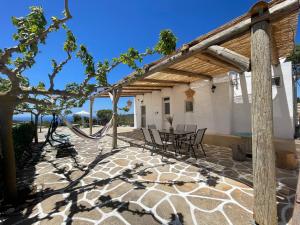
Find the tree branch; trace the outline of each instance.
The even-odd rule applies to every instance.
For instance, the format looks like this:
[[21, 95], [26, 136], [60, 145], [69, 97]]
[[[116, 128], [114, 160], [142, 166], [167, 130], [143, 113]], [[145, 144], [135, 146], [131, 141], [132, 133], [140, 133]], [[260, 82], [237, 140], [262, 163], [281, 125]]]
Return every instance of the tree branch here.
[[33, 104], [37, 104], [45, 106], [53, 106], [53, 103], [49, 102], [50, 101], [46, 101], [43, 99], [38, 99], [27, 96], [26, 96], [22, 98], [19, 98], [20, 102], [25, 102]]
[[65, 16], [64, 18], [55, 20], [47, 29], [38, 35], [35, 36], [30, 39], [24, 43], [24, 41], [19, 43], [18, 45], [9, 48], [5, 48], [3, 53], [4, 54], [0, 55], [0, 67], [8, 63], [9, 58], [11, 57], [13, 53], [20, 52], [20, 46], [23, 44], [30, 45], [36, 42], [37, 42], [45, 37], [57, 27], [64, 23], [68, 20], [72, 18], [69, 8], [68, 0], [65, 0], [64, 3], [64, 8]]
[[61, 71], [63, 66], [68, 63], [68, 62], [71, 58], [71, 56], [70, 52], [67, 52], [67, 56], [68, 55], [66, 59], [59, 64], [60, 65], [55, 66], [52, 73], [47, 76], [49, 76], [50, 86], [49, 91], [53, 91], [54, 89], [54, 79], [59, 72]]
[[81, 97], [81, 94], [79, 93], [77, 94], [73, 93], [63, 90], [56, 90], [58, 89], [50, 90], [42, 90], [36, 89], [32, 87], [28, 88], [23, 88], [25, 87], [21, 88], [21, 92], [24, 94], [44, 95], [46, 96], [49, 95], [57, 95], [69, 97]]
[[0, 64], [0, 72], [3, 74], [7, 75], [8, 78], [11, 82], [12, 87], [11, 88], [12, 90], [17, 88], [19, 84], [19, 78], [17, 76], [17, 72], [15, 72], [15, 71], [8, 68], [7, 66], [3, 65], [1, 66]]

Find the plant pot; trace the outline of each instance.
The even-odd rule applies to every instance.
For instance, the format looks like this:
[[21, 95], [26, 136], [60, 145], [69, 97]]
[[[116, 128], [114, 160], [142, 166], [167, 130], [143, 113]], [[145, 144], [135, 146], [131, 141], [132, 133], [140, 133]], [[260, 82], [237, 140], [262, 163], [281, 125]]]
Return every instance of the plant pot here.
[[174, 131], [174, 129], [171, 125], [169, 128], [170, 133], [173, 133]]

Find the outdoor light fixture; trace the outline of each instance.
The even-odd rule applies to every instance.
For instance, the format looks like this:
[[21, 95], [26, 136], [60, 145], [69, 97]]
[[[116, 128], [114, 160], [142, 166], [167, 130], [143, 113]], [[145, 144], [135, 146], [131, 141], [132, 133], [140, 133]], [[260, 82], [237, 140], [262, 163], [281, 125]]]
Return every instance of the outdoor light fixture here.
[[132, 101], [129, 99], [127, 102], [127, 106], [130, 108], [132, 105]]
[[214, 93], [216, 88], [216, 85], [214, 84], [212, 84], [211, 89], [212, 93]]

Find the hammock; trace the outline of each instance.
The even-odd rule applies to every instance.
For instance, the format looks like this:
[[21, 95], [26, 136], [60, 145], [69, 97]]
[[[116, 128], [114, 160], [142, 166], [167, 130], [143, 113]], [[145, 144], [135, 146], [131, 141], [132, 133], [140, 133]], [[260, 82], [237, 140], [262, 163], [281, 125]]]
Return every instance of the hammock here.
[[98, 140], [102, 138], [107, 134], [109, 130], [112, 126], [112, 118], [105, 126], [95, 133], [91, 135], [86, 134], [85, 132], [81, 130], [77, 127], [73, 126], [65, 117], [61, 115], [61, 117], [64, 122], [69, 129], [76, 135], [84, 139], [94, 140]]
[[[91, 135], [89, 135], [84, 132], [78, 128], [72, 125], [65, 117], [61, 115], [61, 117], [64, 122], [71, 131], [76, 135], [84, 139], [95, 140], [99, 140], [107, 134], [109, 130], [112, 126], [112, 122], [113, 120], [111, 117], [111, 119], [105, 126], [95, 133]], [[114, 97], [109, 91], [108, 93], [110, 98], [112, 102], [114, 101]], [[119, 101], [118, 100], [121, 94], [121, 92], [119, 92], [116, 96], [115, 101]]]

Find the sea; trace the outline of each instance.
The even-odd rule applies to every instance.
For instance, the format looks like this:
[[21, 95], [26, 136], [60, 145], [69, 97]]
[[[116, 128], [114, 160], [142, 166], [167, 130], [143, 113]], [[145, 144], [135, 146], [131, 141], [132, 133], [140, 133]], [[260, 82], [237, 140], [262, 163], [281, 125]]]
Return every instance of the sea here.
[[[31, 121], [31, 116], [29, 115], [25, 115], [19, 114], [21, 115], [14, 115], [13, 117], [13, 121], [16, 122], [24, 122]], [[43, 121], [48, 121], [49, 123], [52, 119], [52, 115], [46, 115], [44, 116], [43, 117]], [[70, 116], [66, 116], [66, 118], [69, 122], [73, 122], [73, 118], [72, 115], [68, 115]], [[39, 116], [39, 120], [40, 122], [40, 118]]]

